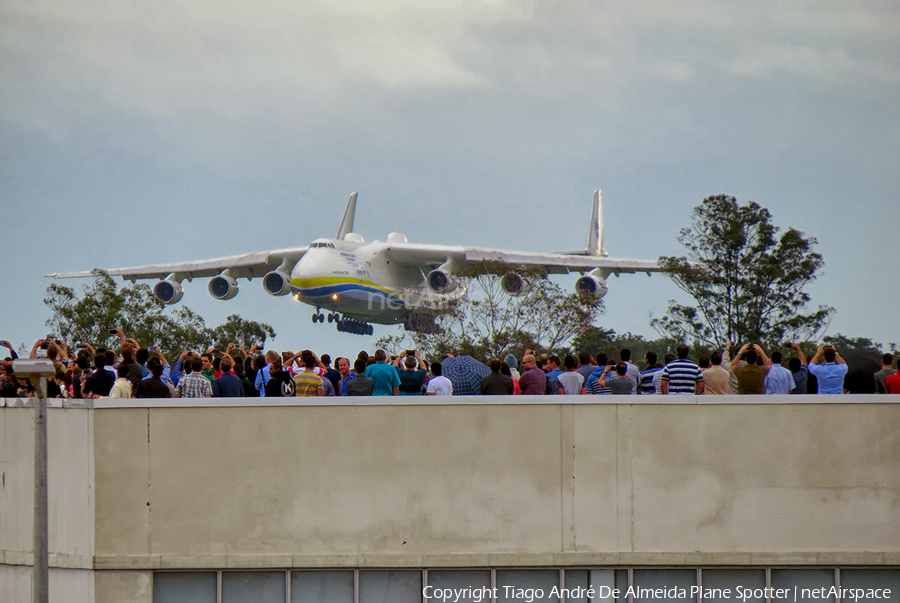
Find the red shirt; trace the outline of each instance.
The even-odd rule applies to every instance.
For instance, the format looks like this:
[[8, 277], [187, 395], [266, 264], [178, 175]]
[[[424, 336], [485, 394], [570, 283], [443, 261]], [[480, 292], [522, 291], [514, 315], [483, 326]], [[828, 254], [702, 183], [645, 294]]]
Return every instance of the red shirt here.
[[887, 390], [889, 394], [900, 394], [900, 372], [896, 373], [896, 374], [888, 376], [886, 379]]

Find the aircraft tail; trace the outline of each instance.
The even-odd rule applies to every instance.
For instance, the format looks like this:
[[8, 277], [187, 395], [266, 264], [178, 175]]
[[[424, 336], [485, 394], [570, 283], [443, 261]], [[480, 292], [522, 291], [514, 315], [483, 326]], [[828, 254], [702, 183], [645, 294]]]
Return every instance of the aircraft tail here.
[[591, 217], [585, 250], [585, 255], [603, 257], [608, 255], [605, 251], [603, 243], [603, 221], [601, 191], [597, 189], [594, 193]]
[[335, 238], [339, 240], [343, 240], [346, 234], [353, 232], [354, 221], [356, 208], [356, 204], [358, 193], [355, 192], [351, 194], [337, 233]]

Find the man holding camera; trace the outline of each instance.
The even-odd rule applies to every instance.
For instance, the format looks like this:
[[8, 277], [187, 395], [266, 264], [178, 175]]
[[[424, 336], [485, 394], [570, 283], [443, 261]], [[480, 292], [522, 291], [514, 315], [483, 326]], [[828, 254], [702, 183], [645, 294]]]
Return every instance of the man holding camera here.
[[[849, 368], [846, 362], [836, 351], [832, 345], [820, 345], [815, 355], [810, 362], [808, 367], [809, 373], [815, 376], [818, 381], [818, 394], [843, 394], [844, 377], [847, 375]], [[824, 358], [824, 363], [819, 365], [819, 361]]]

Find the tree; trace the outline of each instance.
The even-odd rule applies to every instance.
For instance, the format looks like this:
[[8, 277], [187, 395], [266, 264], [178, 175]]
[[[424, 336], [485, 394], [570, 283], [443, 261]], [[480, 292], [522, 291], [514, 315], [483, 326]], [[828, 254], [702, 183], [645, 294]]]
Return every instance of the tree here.
[[721, 347], [728, 340], [738, 343], [748, 342], [772, 345], [784, 339], [800, 341], [813, 337], [826, 326], [834, 308], [820, 305], [817, 311], [804, 314], [804, 308], [811, 298], [802, 289], [812, 281], [824, 263], [821, 255], [810, 250], [818, 241], [791, 227], [778, 237], [779, 229], [772, 224], [770, 212], [752, 201], [740, 206], [733, 196], [717, 195], [706, 199], [693, 210], [693, 225], [680, 231], [678, 239], [688, 251], [687, 257], [660, 257], [660, 262], [677, 286], [695, 299], [695, 305], [680, 304], [671, 299], [666, 316], [653, 320], [651, 324], [660, 332], [681, 340]]
[[[456, 275], [468, 288], [467, 295], [450, 307], [437, 314], [435, 319], [440, 331], [435, 333], [408, 332], [379, 339], [376, 345], [393, 352], [416, 348], [425, 357], [436, 357], [441, 354], [470, 355], [483, 360], [504, 355], [511, 352], [520, 355], [525, 349], [556, 350], [592, 324], [604, 307], [601, 299], [583, 297], [576, 293], [566, 294], [559, 285], [546, 279], [544, 271], [539, 268], [512, 267], [500, 261], [482, 261], [470, 264], [466, 271]], [[532, 290], [524, 296], [511, 296], [504, 291], [500, 282], [501, 277], [513, 270], [531, 284]]]
[[275, 333], [272, 327], [267, 324], [244, 319], [235, 313], [227, 317], [225, 323], [214, 328], [211, 334], [216, 348], [225, 350], [229, 343], [236, 343], [248, 349], [254, 344], [263, 344], [267, 338], [275, 338]]
[[244, 341], [241, 336], [259, 337], [251, 342], [258, 343], [267, 335], [274, 338], [275, 334], [270, 325], [243, 320], [237, 315], [228, 316], [228, 322], [213, 329], [207, 328], [202, 317], [188, 308], [183, 306], [168, 315], [165, 305], [154, 296], [147, 284], [133, 284], [119, 289], [113, 279], [104, 271], [94, 270], [94, 282], [84, 287], [83, 296], [79, 300], [73, 288], [53, 283], [47, 289], [47, 296], [43, 301], [54, 313], [46, 322], [54, 338], [65, 340], [71, 344], [82, 343], [108, 347], [116, 345], [118, 340], [110, 329], [122, 329], [128, 337], [136, 339], [142, 346], [157, 345], [166, 353], [178, 352], [189, 349], [207, 349], [220, 335], [233, 337], [232, 341]]

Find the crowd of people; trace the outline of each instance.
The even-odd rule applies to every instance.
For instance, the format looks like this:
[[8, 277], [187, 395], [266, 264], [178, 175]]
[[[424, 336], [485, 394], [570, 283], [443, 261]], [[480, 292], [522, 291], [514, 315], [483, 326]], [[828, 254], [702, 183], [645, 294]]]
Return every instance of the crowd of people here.
[[[81, 345], [72, 352], [63, 340], [39, 339], [31, 350], [31, 358], [43, 357], [52, 362], [56, 373], [47, 380], [46, 397], [93, 398], [195, 398], [200, 397], [453, 395], [454, 381], [443, 375], [443, 362], [426, 363], [415, 349], [389, 357], [384, 350], [360, 351], [356, 358], [321, 356], [310, 350], [280, 352], [230, 344], [224, 350], [184, 351], [172, 364], [156, 346], [144, 347], [118, 329], [119, 350]], [[796, 343], [786, 344], [792, 356], [786, 359], [780, 349], [767, 354], [759, 345], [747, 344], [734, 351], [730, 341], [725, 348], [695, 362], [689, 358], [689, 346], [679, 345], [673, 354], [665, 354], [660, 362], [656, 352], [647, 352], [641, 369], [626, 348], [613, 360], [606, 353], [559, 356], [526, 350], [520, 361], [514, 354], [488, 361], [490, 372], [475, 385], [482, 395], [627, 395], [844, 394], [848, 364], [832, 346], [820, 346], [810, 360]], [[0, 342], [11, 354], [0, 361], [0, 397], [27, 397], [36, 394], [30, 381], [14, 372], [15, 352], [7, 340]], [[882, 368], [873, 375], [875, 393], [900, 393], [900, 359], [895, 370], [891, 353], [882, 355]]]

